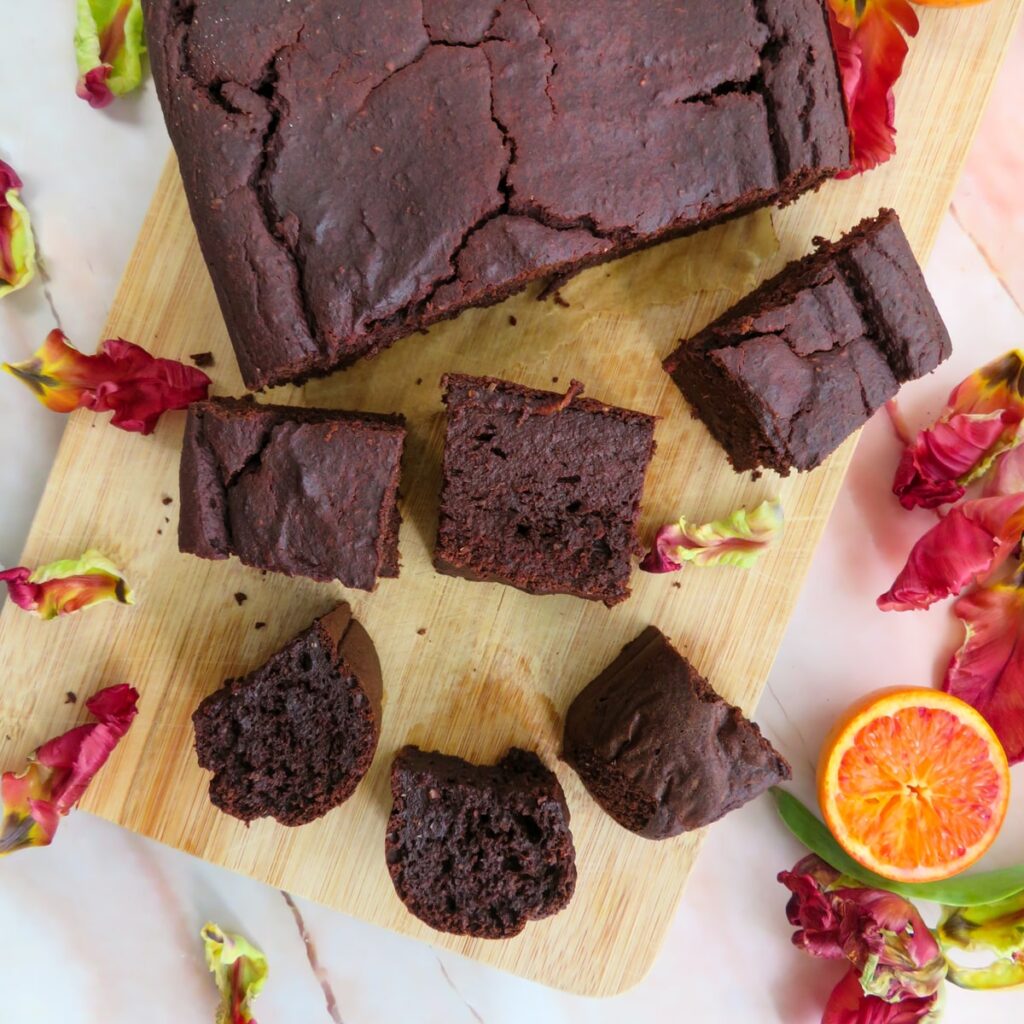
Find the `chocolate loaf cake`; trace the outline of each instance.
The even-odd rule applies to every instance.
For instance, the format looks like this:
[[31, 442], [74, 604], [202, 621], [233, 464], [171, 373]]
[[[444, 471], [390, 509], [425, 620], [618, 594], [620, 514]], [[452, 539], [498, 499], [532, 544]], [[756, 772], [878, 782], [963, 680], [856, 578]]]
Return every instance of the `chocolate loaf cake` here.
[[692, 407], [724, 448], [737, 471], [765, 467], [781, 473], [815, 468], [907, 382], [927, 374], [951, 353], [951, 341], [894, 211], [882, 209], [877, 217], [864, 220], [835, 243], [819, 240], [815, 252], [792, 263], [670, 355], [664, 365]]
[[385, 847], [388, 868], [398, 896], [410, 912], [438, 931], [484, 938], [507, 938], [518, 934], [528, 922], [560, 912], [571, 899], [576, 883], [575, 851], [569, 825], [569, 813], [559, 781], [533, 753], [513, 748], [494, 766], [477, 766], [458, 758], [407, 746], [398, 753], [392, 765], [391, 781], [394, 803], [388, 823]]
[[633, 555], [642, 552], [636, 532], [646, 469], [654, 451], [654, 417], [579, 397], [583, 386], [574, 381], [565, 395], [536, 390], [503, 380], [450, 374], [442, 378], [448, 415], [443, 461], [443, 481], [434, 565], [441, 572], [474, 580], [506, 583], [533, 594], [566, 593], [612, 605], [628, 598]]
[[765, 204], [789, 201], [849, 164], [850, 146], [840, 80], [822, 0], [652, 0], [642, 3], [593, 0], [143, 0], [149, 54], [195, 225], [247, 387], [258, 388], [331, 372], [466, 308], [499, 301], [535, 279], [557, 277]]
[[228, 680], [221, 689], [207, 697], [193, 714], [196, 749], [200, 766], [214, 773], [210, 786], [210, 800], [221, 810], [247, 822], [260, 817], [273, 817], [283, 825], [296, 826], [311, 822], [349, 798], [370, 767], [380, 734], [382, 689], [380, 665], [372, 641], [345, 603], [298, 635], [260, 667], [242, 678]]
[[710, 824], [791, 775], [790, 766], [740, 710], [721, 698], [657, 628], [651, 625], [575, 698], [566, 715], [562, 758], [574, 768], [591, 794], [620, 825], [648, 839], [663, 839]]

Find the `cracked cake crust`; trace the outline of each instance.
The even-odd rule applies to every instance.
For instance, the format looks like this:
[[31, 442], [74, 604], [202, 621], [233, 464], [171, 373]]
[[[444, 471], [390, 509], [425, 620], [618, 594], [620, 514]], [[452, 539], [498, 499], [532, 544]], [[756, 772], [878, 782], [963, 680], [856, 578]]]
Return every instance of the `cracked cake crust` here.
[[378, 576], [398, 576], [398, 536], [401, 520], [397, 500], [405, 430], [403, 417], [258, 404], [251, 399], [217, 398], [191, 405], [188, 413], [180, 467], [179, 549], [207, 559], [222, 559], [235, 555], [248, 566], [320, 580], [339, 579], [345, 586], [374, 590]]
[[792, 263], [673, 352], [663, 363], [682, 393], [726, 451], [737, 472], [767, 467], [782, 474], [815, 468], [907, 382], [927, 374], [951, 353], [951, 341], [894, 211], [882, 209], [876, 217], [866, 219], [833, 244], [818, 238], [816, 251]]
[[821, 0], [662, 0], [624, 7], [610, 0], [389, 0], [385, 2], [144, 0], [153, 70], [201, 245], [248, 388], [258, 388], [331, 372], [472, 305], [496, 303], [536, 279], [557, 277], [766, 203], [787, 201], [849, 164], [849, 141], [838, 76]]

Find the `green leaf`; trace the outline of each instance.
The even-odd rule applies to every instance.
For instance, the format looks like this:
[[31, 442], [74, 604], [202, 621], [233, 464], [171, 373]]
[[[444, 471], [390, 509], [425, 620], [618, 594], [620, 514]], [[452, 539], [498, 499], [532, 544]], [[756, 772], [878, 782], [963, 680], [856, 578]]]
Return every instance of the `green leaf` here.
[[1024, 865], [961, 876], [937, 882], [919, 883], [905, 883], [889, 880], [861, 866], [842, 849], [825, 824], [793, 795], [777, 787], [772, 791], [781, 819], [799, 841], [833, 868], [863, 885], [892, 892], [908, 898], [924, 900], [960, 907], [982, 906], [998, 902], [1024, 891]]

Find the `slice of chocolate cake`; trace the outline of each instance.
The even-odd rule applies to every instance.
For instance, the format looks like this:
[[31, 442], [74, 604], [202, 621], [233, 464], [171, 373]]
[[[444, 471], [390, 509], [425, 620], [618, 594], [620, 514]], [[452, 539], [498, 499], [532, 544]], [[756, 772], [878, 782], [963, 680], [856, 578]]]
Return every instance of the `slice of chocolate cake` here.
[[528, 922], [560, 912], [571, 899], [576, 883], [575, 851], [569, 825], [569, 812], [559, 780], [534, 754], [513, 747], [495, 766], [478, 766], [455, 757], [407, 746], [396, 755], [391, 772], [393, 803], [385, 843], [388, 868], [398, 896], [410, 912], [438, 931], [484, 938], [507, 938], [518, 934]]
[[566, 715], [562, 758], [574, 768], [593, 797], [622, 826], [648, 839], [663, 839], [710, 824], [790, 776], [790, 766], [740, 710], [721, 698], [657, 628], [651, 625], [575, 698]]
[[672, 353], [663, 364], [683, 394], [740, 472], [762, 467], [785, 473], [815, 468], [907, 382], [927, 374], [951, 353], [951, 341], [894, 211], [882, 210], [877, 217], [866, 219], [833, 244], [819, 239], [816, 251], [792, 263]]
[[380, 665], [372, 640], [345, 603], [304, 630], [260, 667], [242, 678], [229, 679], [222, 688], [206, 698], [193, 714], [199, 765], [215, 774], [210, 784], [210, 800], [220, 809], [246, 822], [269, 816], [288, 826], [298, 826], [316, 819], [351, 796], [372, 763], [380, 732], [382, 689]]
[[636, 533], [645, 473], [654, 450], [654, 417], [580, 397], [583, 386], [574, 381], [565, 395], [531, 389], [500, 379], [449, 374], [442, 379], [448, 415], [443, 461], [443, 482], [434, 565], [441, 572], [474, 580], [501, 582], [535, 594], [570, 594], [612, 605], [628, 598], [633, 555], [642, 551]]
[[179, 473], [180, 492], [179, 549], [206, 559], [224, 559], [234, 554], [247, 566], [324, 581], [336, 579], [348, 587], [373, 590], [379, 578], [399, 575], [399, 475], [406, 433], [402, 416], [261, 404], [250, 399], [214, 398], [189, 407]]

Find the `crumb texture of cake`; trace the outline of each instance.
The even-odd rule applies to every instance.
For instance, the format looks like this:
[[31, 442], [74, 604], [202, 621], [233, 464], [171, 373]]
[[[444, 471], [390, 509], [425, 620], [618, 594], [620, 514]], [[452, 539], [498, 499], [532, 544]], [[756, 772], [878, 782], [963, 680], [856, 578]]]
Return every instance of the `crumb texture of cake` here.
[[191, 405], [187, 418], [179, 476], [181, 500], [179, 550], [213, 560], [235, 555], [249, 566], [317, 580], [338, 580], [346, 586], [372, 591], [379, 576], [397, 577], [399, 528], [398, 485], [406, 432], [403, 417], [258, 404], [251, 399], [217, 398]]
[[791, 776], [790, 766], [740, 710], [720, 697], [656, 627], [649, 626], [597, 677], [576, 696], [566, 715], [562, 755], [600, 806], [623, 827], [646, 838], [660, 841], [710, 824]]
[[654, 417], [580, 397], [582, 385], [574, 381], [565, 394], [534, 390], [500, 379], [449, 374], [441, 380], [449, 416], [444, 447], [438, 535], [433, 564], [441, 572], [473, 580], [501, 582], [534, 594], [570, 594], [612, 605], [628, 598], [633, 555], [642, 552], [636, 531], [646, 470], [655, 448]]
[[513, 748], [494, 766], [479, 766], [455, 757], [407, 746], [397, 753], [391, 771], [393, 805], [387, 827], [385, 850], [388, 869], [398, 896], [412, 914], [438, 931], [497, 940], [519, 934], [528, 922], [553, 915], [567, 906], [574, 892], [577, 874], [568, 808], [558, 779], [533, 753]]
[[227, 680], [222, 688], [205, 698], [193, 715], [196, 750], [200, 766], [214, 773], [209, 788], [211, 802], [222, 811], [246, 822], [268, 816], [287, 826], [299, 826], [315, 820], [350, 797], [369, 769], [377, 746], [381, 726], [382, 680], [378, 657], [371, 639], [345, 603], [304, 630], [260, 667], [244, 677]]
[[392, 0], [143, 0], [154, 77], [200, 242], [247, 387], [260, 388], [331, 372], [470, 306], [495, 303], [539, 278], [557, 277], [762, 205], [790, 200], [850, 164], [850, 144], [839, 75], [822, 0], [660, 0], [627, 4], [608, 0]]
[[726, 451], [737, 472], [766, 467], [782, 474], [815, 468], [906, 383], [930, 372], [951, 353], [951, 340], [894, 211], [882, 209], [877, 217], [866, 219], [833, 244], [819, 239], [816, 251], [792, 263], [672, 353], [664, 363], [681, 392]]

